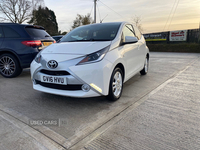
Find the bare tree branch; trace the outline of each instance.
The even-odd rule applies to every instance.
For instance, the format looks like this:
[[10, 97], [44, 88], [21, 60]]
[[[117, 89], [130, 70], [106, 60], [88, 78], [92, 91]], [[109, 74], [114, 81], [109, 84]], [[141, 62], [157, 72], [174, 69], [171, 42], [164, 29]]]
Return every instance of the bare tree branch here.
[[8, 20], [14, 23], [20, 23], [20, 24], [30, 19], [32, 15], [32, 11], [38, 8], [40, 4], [41, 5], [44, 5], [44, 1], [42, 0], [0, 0], [0, 12], [2, 12], [3, 16], [0, 16], [1, 21], [8, 21]]
[[142, 33], [144, 30], [142, 26], [142, 22], [141, 24], [142, 20], [140, 16], [136, 16], [136, 14], [133, 18], [132, 16], [132, 19], [131, 19], [133, 23], [137, 28], [138, 26], [138, 28]]

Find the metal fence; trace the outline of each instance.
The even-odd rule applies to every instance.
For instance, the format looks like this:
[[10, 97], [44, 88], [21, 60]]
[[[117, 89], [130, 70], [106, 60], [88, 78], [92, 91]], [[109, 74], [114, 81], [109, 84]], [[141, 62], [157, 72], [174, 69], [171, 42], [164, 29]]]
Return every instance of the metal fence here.
[[200, 30], [198, 29], [194, 29], [192, 30], [188, 30], [187, 41], [187, 42], [192, 43], [200, 43]]
[[144, 36], [146, 40], [147, 43], [200, 43], [200, 29], [189, 29], [191, 30], [187, 30], [187, 37], [185, 41], [170, 41], [169, 35], [170, 37], [170, 31], [166, 32], [160, 32], [156, 33], [144, 34]]

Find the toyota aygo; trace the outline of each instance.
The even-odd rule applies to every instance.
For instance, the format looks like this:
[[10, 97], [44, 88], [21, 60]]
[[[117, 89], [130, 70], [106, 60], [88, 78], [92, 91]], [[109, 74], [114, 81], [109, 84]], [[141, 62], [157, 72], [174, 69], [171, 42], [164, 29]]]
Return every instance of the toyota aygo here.
[[123, 84], [132, 77], [139, 72], [141, 75], [145, 75], [148, 71], [149, 61], [149, 50], [143, 36], [137, 27], [127, 22], [116, 22], [112, 23], [103, 23], [87, 25], [76, 28], [62, 38], [59, 43], [52, 44], [40, 52], [32, 62], [31, 65], [31, 75], [33, 83], [33, 88], [36, 90], [48, 93], [62, 95], [72, 97], [86, 97], [107, 96], [109, 99], [114, 101], [120, 98], [123, 88]]

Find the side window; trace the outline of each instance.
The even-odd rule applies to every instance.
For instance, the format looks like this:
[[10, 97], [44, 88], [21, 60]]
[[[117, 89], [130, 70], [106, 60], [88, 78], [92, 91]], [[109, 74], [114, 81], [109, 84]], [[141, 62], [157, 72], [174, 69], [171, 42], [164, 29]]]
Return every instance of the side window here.
[[125, 25], [123, 30], [122, 37], [122, 39], [123, 43], [125, 39], [125, 36], [129, 36], [136, 37], [133, 31], [133, 29], [131, 25]]
[[137, 38], [140, 39], [142, 35], [138, 28], [136, 27], [134, 27]]
[[132, 25], [129, 24], [125, 26], [134, 33], [135, 36], [135, 33]]
[[0, 38], [3, 38], [4, 36], [3, 31], [1, 25], [0, 27]]
[[5, 35], [5, 38], [19, 38], [20, 36], [18, 33], [9, 27], [3, 26], [3, 30]]
[[135, 35], [133, 31], [130, 27], [131, 26], [126, 25], [123, 30], [124, 37], [127, 36], [131, 36], [135, 37]]

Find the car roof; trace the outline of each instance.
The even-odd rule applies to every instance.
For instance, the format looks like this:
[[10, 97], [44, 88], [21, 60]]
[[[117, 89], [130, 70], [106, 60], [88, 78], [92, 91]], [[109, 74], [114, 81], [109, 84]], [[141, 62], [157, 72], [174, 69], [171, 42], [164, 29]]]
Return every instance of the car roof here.
[[124, 22], [107, 22], [103, 23], [99, 23], [89, 24], [87, 25], [94, 25], [95, 26], [96, 25], [106, 24], [110, 25], [108, 24], [113, 25], [119, 25], [123, 23]]
[[[97, 23], [85, 25], [82, 26], [97, 26], [102, 24], [106, 25], [104, 24], [113, 25], [118, 25], [131, 24], [134, 26], [133, 24], [129, 22], [124, 21], [122, 22], [109, 22], [101, 23]], [[81, 27], [80, 25], [79, 27]]]
[[15, 25], [29, 27], [33, 27], [37, 28], [44, 29], [44, 27], [36, 25], [25, 24], [13, 23], [8, 23], [4, 22], [6, 23], [0, 23], [0, 25]]

